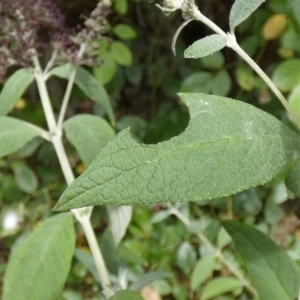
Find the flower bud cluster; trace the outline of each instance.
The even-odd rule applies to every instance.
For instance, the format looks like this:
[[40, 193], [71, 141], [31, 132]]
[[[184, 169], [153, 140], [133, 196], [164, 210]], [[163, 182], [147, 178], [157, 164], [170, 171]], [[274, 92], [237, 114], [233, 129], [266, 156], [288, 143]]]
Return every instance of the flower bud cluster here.
[[51, 43], [58, 54], [57, 58], [60, 63], [67, 61], [78, 65], [82, 64], [94, 66], [100, 63], [98, 59], [99, 47], [99, 40], [102, 39], [105, 32], [106, 18], [110, 11], [110, 0], [102, 0], [92, 12], [89, 17], [81, 16], [85, 19], [83, 25], [79, 25], [74, 29], [72, 33], [64, 31], [54, 33], [51, 39]]
[[191, 16], [190, 17], [190, 12], [192, 11], [194, 4], [195, 6], [194, 0], [164, 0], [163, 2], [163, 6], [157, 5], [163, 12], [165, 15], [169, 15], [172, 12], [176, 10], [181, 10], [185, 19], [189, 19]]
[[84, 17], [84, 23], [70, 30], [64, 26], [65, 20], [54, 0], [1, 0], [0, 5], [0, 78], [4, 76], [7, 68], [13, 65], [23, 66], [32, 66], [32, 57], [33, 53], [39, 53], [41, 49], [50, 43], [56, 54], [56, 59], [55, 64], [67, 62], [92, 65], [97, 63], [93, 56], [99, 49], [97, 40], [101, 39], [105, 30], [106, 18], [110, 9], [110, 0], [105, 0], [101, 1], [89, 17]]

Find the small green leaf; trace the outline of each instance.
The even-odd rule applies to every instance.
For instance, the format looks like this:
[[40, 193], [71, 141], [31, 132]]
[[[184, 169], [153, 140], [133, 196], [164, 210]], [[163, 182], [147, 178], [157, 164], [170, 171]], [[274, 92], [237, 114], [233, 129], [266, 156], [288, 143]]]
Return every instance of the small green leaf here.
[[194, 93], [198, 92], [205, 93], [210, 93], [212, 90], [212, 74], [209, 72], [200, 71], [192, 74], [185, 78], [182, 83], [180, 91], [183, 93]]
[[100, 284], [101, 284], [101, 281], [93, 258], [92, 255], [79, 249], [76, 249], [74, 254], [75, 254], [76, 259], [88, 270], [96, 281]]
[[133, 291], [127, 290], [122, 290], [118, 292], [113, 296], [111, 298], [110, 296], [109, 300], [144, 300], [142, 296], [138, 293]]
[[177, 256], [177, 263], [178, 265], [185, 274], [188, 274], [191, 270], [192, 268], [195, 264], [197, 255], [195, 250], [192, 245], [188, 242], [183, 242], [178, 249]]
[[102, 252], [104, 261], [107, 268], [110, 274], [117, 276], [118, 272], [119, 260], [119, 258], [117, 254], [117, 250], [113, 235], [111, 231], [108, 227], [108, 229], [106, 229], [102, 235], [100, 244], [100, 248]]
[[219, 51], [217, 52], [216, 52], [211, 55], [204, 57], [200, 59], [201, 63], [202, 64], [204, 68], [212, 70], [218, 70], [224, 67], [223, 69], [225, 69], [224, 65], [225, 63], [225, 59], [223, 54]]
[[11, 75], [5, 83], [1, 92], [0, 97], [0, 116], [6, 115], [7, 113], [11, 111], [15, 104], [20, 98], [29, 86], [34, 80], [34, 74], [33, 69], [24, 68], [17, 71]]
[[125, 234], [132, 217], [132, 207], [130, 206], [119, 206], [121, 207], [111, 205], [107, 205], [106, 208], [107, 208], [110, 224], [110, 226], [114, 240], [116, 246], [118, 246], [119, 242], [121, 241]]
[[283, 92], [288, 92], [300, 83], [300, 59], [296, 58], [293, 58], [282, 62], [278, 64], [273, 74], [272, 79], [276, 86]]
[[288, 0], [287, 4], [286, 5], [288, 9], [288, 15], [294, 27], [298, 34], [299, 36], [300, 30], [300, 0]]
[[297, 85], [292, 91], [289, 95], [288, 98], [289, 103], [296, 115], [300, 118], [300, 100], [299, 102], [300, 96], [300, 85]]
[[156, 145], [147, 145], [139, 144], [133, 140], [128, 130], [122, 131], [97, 157], [91, 166], [67, 188], [55, 208], [61, 210], [84, 206], [110, 204], [124, 205], [169, 202], [197, 201], [218, 198], [236, 193], [254, 186], [263, 184], [269, 181], [289, 162], [293, 161], [299, 155], [300, 141], [299, 136], [275, 118], [268, 114], [248, 104], [217, 96], [202, 94], [180, 94], [182, 100], [189, 106], [191, 119], [188, 127], [181, 135]]
[[171, 215], [170, 211], [166, 210], [162, 210], [160, 211], [159, 211], [152, 216], [151, 221], [152, 224], [159, 223], [166, 219], [167, 218]]
[[48, 219], [37, 228], [27, 239], [17, 246], [17, 247], [11, 254], [4, 278], [3, 296], [3, 300], [22, 300], [26, 299], [35, 300], [50, 300], [57, 299], [62, 290], [70, 269], [75, 243], [75, 235], [73, 225], [73, 219], [71, 214], [67, 213], [57, 215]]
[[134, 61], [133, 62], [130, 66], [125, 69], [127, 80], [131, 83], [135, 85], [138, 85], [141, 81], [143, 77], [143, 69], [141, 65]]
[[101, 56], [102, 61], [103, 61], [101, 65], [98, 67], [94, 67], [93, 69], [93, 73], [96, 78], [104, 85], [110, 82], [113, 78], [116, 72], [117, 67], [116, 63], [113, 58], [111, 54], [109, 53], [110, 54], [105, 54]]
[[[83, 92], [83, 93], [93, 101], [102, 106], [105, 110], [112, 124], [114, 125], [115, 121], [113, 112], [111, 104], [108, 96], [106, 91], [99, 81], [91, 75], [88, 71], [83, 68], [79, 67], [76, 74], [75, 83]], [[72, 64], [66, 64], [57, 67], [51, 70], [50, 74], [67, 80], [69, 79], [72, 68]]]
[[265, 0], [250, 0], [252, 1], [246, 0], [235, 0], [235, 2], [233, 5], [231, 9], [230, 16], [230, 23], [229, 21], [231, 31], [234, 31], [235, 27], [236, 27], [249, 17]]
[[232, 242], [232, 239], [225, 229], [222, 227], [219, 232], [217, 240], [217, 245], [219, 249], [221, 249], [226, 246], [231, 242]]
[[242, 287], [243, 285], [240, 281], [234, 278], [227, 277], [225, 278], [216, 278], [209, 282], [207, 286], [205, 288], [202, 295], [202, 300], [207, 300], [226, 293], [231, 292], [232, 292], [238, 288]]
[[186, 49], [184, 53], [184, 57], [187, 58], [199, 58], [207, 56], [212, 54], [220, 50], [226, 46], [227, 42], [227, 37], [224, 37], [218, 34], [214, 34], [197, 41]]
[[207, 255], [203, 257], [197, 262], [196, 267], [195, 267], [191, 276], [191, 289], [194, 291], [203, 283], [207, 280], [212, 273], [215, 265], [215, 256], [211, 254], [212, 255]]
[[300, 273], [299, 268], [295, 262], [277, 245], [268, 237], [264, 234], [251, 226], [235, 221], [227, 221], [222, 223], [225, 228], [232, 238], [236, 246], [236, 248], [245, 264], [252, 282], [256, 288], [261, 300], [291, 300], [296, 299], [299, 291]]
[[32, 193], [37, 190], [38, 185], [38, 181], [36, 176], [33, 170], [23, 163], [14, 163], [13, 165], [13, 169], [16, 182], [21, 190], [27, 193]]
[[77, 115], [65, 121], [63, 126], [66, 134], [67, 139], [71, 142], [78, 152], [83, 162], [86, 167], [90, 165], [100, 151], [114, 138], [115, 134], [113, 130], [109, 124], [103, 119], [97, 116], [90, 115], [86, 114]]
[[253, 89], [255, 82], [255, 78], [251, 69], [247, 66], [241, 66], [236, 69], [236, 76], [237, 82], [240, 87], [241, 88], [246, 91], [250, 91]]
[[76, 292], [72, 290], [65, 290], [62, 294], [63, 299], [66, 300], [82, 300], [82, 298], [80, 294], [81, 293]]
[[122, 39], [129, 40], [136, 38], [137, 34], [134, 28], [133, 27], [126, 24], [117, 24], [113, 29], [113, 33], [117, 36]]
[[133, 58], [131, 50], [123, 43], [118, 41], [114, 42], [113, 42], [111, 46], [111, 50], [115, 60], [117, 63], [123, 66], [130, 66], [132, 63]]
[[150, 272], [143, 275], [138, 278], [130, 287], [131, 290], [139, 291], [144, 287], [148, 285], [157, 280], [172, 277], [172, 273], [164, 271], [153, 271], [155, 272]]
[[140, 117], [135, 115], [127, 115], [118, 120], [116, 126], [119, 131], [124, 130], [122, 129], [130, 128], [132, 134], [138, 136], [146, 126], [146, 122]]
[[156, 280], [152, 283], [151, 284], [151, 288], [160, 295], [165, 296], [163, 295], [168, 295], [172, 292], [172, 288], [169, 282], [165, 280]]
[[23, 146], [34, 138], [41, 135], [37, 130], [30, 126], [26, 123], [20, 120], [9, 117], [4, 117], [4, 116], [0, 118], [0, 157], [8, 155], [15, 152], [15, 151], [20, 150]]
[[287, 176], [285, 181], [286, 183], [287, 188], [294, 193], [296, 197], [300, 197], [300, 160], [298, 160], [294, 167], [291, 170]]
[[114, 11], [116, 11], [118, 13], [122, 15], [126, 14], [126, 13], [128, 9], [128, 4], [127, 0], [113, 0], [114, 6]]
[[36, 137], [30, 141], [23, 147], [18, 151], [14, 154], [19, 158], [26, 158], [32, 156], [41, 145], [43, 141], [43, 139], [39, 137]]
[[229, 74], [226, 70], [222, 70], [216, 74], [213, 79], [213, 88], [212, 92], [214, 95], [223, 96], [227, 96], [227, 95], [231, 89], [232, 82]]

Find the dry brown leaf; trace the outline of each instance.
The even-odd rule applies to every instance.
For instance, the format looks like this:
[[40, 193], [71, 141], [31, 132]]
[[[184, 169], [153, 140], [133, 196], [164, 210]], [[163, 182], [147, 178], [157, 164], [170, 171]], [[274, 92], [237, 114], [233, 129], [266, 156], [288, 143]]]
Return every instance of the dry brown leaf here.
[[266, 40], [274, 40], [278, 38], [282, 33], [286, 27], [287, 21], [286, 16], [282, 14], [276, 14], [267, 19], [263, 27], [263, 35]]
[[161, 296], [154, 290], [149, 286], [145, 286], [141, 291], [141, 294], [144, 299], [145, 300], [161, 300]]

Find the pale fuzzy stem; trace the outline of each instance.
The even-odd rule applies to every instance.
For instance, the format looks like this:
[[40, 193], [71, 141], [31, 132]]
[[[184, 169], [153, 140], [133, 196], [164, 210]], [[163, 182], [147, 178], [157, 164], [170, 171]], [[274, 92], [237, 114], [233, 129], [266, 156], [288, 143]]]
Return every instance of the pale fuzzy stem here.
[[300, 120], [296, 115], [286, 99], [280, 91], [272, 81], [267, 75], [256, 63], [239, 45], [236, 40], [235, 36], [232, 34], [227, 34], [219, 27], [209, 19], [201, 13], [196, 5], [194, 5], [192, 14], [195, 19], [203, 23], [213, 30], [213, 31], [222, 36], [227, 37], [228, 41], [227, 46], [233, 49], [243, 60], [247, 62], [250, 66], [262, 79], [266, 83], [276, 96], [285, 108], [292, 118], [296, 126], [300, 131]]
[[96, 267], [100, 276], [101, 281], [105, 296], [106, 296], [108, 300], [113, 294], [110, 284], [108, 273], [102, 271], [107, 268], [106, 267], [103, 257], [100, 251], [98, 250], [99, 248], [98, 242], [94, 233], [90, 220], [85, 213], [81, 216], [77, 218], [81, 225], [83, 229], [89, 245], [95, 262]]
[[47, 64], [45, 69], [43, 73], [44, 73], [44, 75], [48, 73], [53, 66], [55, 62], [57, 55], [57, 51], [53, 51], [51, 58]]
[[31, 123], [24, 121], [21, 122], [27, 125], [26, 126], [30, 127], [34, 129], [39, 132], [41, 137], [50, 142], [51, 142], [51, 138], [49, 132]]
[[263, 80], [269, 87], [273, 92], [285, 108], [292, 118], [295, 124], [300, 131], [300, 121], [298, 117], [296, 115], [286, 99], [273, 82], [255, 62], [236, 42], [234, 44], [233, 42], [231, 48], [237, 52], [252, 68]]
[[63, 100], [59, 116], [57, 124], [57, 128], [60, 130], [62, 130], [63, 123], [66, 111], [70, 97], [73, 87], [77, 71], [75, 66], [72, 66], [71, 73], [68, 82], [67, 86]]
[[[33, 54], [33, 61], [35, 68], [35, 77], [41, 99], [49, 130], [49, 137], [54, 146], [56, 152], [67, 184], [70, 185], [74, 179], [74, 175], [64, 148], [62, 141], [62, 129], [57, 127], [46, 84], [46, 76], [43, 75], [37, 55]], [[71, 210], [74, 216], [81, 225], [83, 229], [90, 247], [103, 287], [106, 298], [112, 297], [113, 293], [110, 286], [110, 282], [108, 272], [92, 226], [90, 220], [92, 210], [92, 206], [88, 208], [80, 208]]]
[[[214, 246], [202, 232], [198, 232], [197, 235], [201, 241], [211, 249], [216, 257], [221, 261], [222, 261], [227, 268], [231, 271], [231, 273], [235, 275], [252, 294], [256, 297], [258, 296], [258, 295], [255, 289], [251, 284], [235, 266], [231, 264], [229, 260], [225, 257], [219, 249]], [[190, 221], [176, 208], [171, 206], [170, 209], [170, 213], [174, 215], [184, 224], [189, 228], [191, 225]]]
[[221, 28], [211, 21], [211, 20], [201, 13], [196, 5], [193, 6], [193, 11], [192, 13], [194, 18], [199, 21], [203, 23], [211, 29], [216, 33], [222, 36], [227, 37], [226, 31], [225, 33]]
[[[67, 86], [63, 100], [59, 116], [58, 120], [57, 125], [58, 130], [62, 130], [62, 127], [66, 111], [73, 87], [75, 81], [77, 70], [75, 66], [73, 64], [71, 71]], [[84, 52], [86, 48], [86, 44], [85, 43], [81, 44], [81, 45], [78, 53], [76, 59], [80, 59], [84, 53]]]
[[36, 53], [33, 56], [33, 61], [35, 68], [34, 72], [35, 78], [37, 84], [41, 99], [42, 104], [50, 134], [53, 134], [56, 130], [56, 122], [54, 116], [54, 115], [49, 97], [47, 88], [43, 77], [43, 73], [37, 56]]

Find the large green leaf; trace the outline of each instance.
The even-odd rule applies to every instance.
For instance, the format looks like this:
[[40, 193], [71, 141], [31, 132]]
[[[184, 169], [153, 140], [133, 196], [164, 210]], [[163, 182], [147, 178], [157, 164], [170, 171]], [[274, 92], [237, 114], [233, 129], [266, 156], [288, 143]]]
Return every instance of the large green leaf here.
[[129, 130], [122, 131], [97, 157], [88, 170], [72, 183], [63, 194], [55, 209], [62, 210], [84, 206], [108, 204], [124, 205], [169, 202], [193, 201], [218, 198], [236, 193], [253, 186], [263, 184], [271, 180], [287, 162], [297, 157], [300, 145], [300, 139], [296, 134], [272, 116], [248, 104], [230, 99], [203, 94], [181, 94], [182, 100], [188, 105], [190, 112], [190, 122], [188, 128], [180, 135], [170, 140], [154, 145], [148, 145], [138, 144], [131, 136]]
[[239, 222], [231, 221], [225, 221], [223, 224], [228, 233], [231, 235], [238, 251], [242, 258], [245, 264], [252, 282], [256, 288], [261, 300], [294, 300], [298, 296], [300, 277], [300, 271], [297, 265], [282, 249], [263, 233], [252, 227]]
[[73, 219], [70, 213], [56, 215], [48, 219], [42, 224], [24, 241], [13, 251], [10, 257], [4, 280], [4, 285], [3, 300], [22, 300], [26, 299], [35, 300], [56, 300], [61, 292], [68, 274], [70, 267], [75, 245], [75, 235], [73, 225]]
[[6, 115], [13, 108], [15, 104], [23, 94], [32, 82], [34, 78], [34, 73], [32, 69], [24, 68], [17, 71], [10, 76], [4, 85], [0, 95], [0, 116]]
[[[116, 123], [115, 122], [114, 116], [111, 104], [108, 96], [105, 89], [97, 79], [93, 77], [93, 75], [83, 68], [79, 67], [77, 70], [75, 81], [76, 85], [83, 91], [85, 95], [95, 102], [102, 106], [105, 110], [112, 124]], [[59, 66], [51, 70], [50, 74], [67, 80], [69, 79], [72, 67], [71, 64], [64, 64], [66, 65]]]
[[235, 0], [235, 2], [232, 7], [230, 14], [230, 23], [229, 21], [231, 31], [234, 31], [235, 27], [236, 27], [249, 17], [265, 0], [250, 0], [252, 1], [246, 0]]
[[64, 124], [64, 128], [66, 135], [67, 139], [71, 142], [78, 152], [80, 156], [86, 167], [95, 159], [97, 155], [115, 136], [114, 130], [111, 127], [105, 120], [97, 116], [90, 115], [86, 114], [77, 115], [67, 120]]
[[35, 137], [40, 136], [40, 134], [37, 130], [30, 126], [26, 123], [20, 120], [9, 117], [2, 116], [0, 119], [0, 157], [8, 155], [22, 148], [24, 145]]
[[197, 41], [187, 48], [184, 53], [184, 57], [187, 58], [199, 58], [207, 56], [212, 54], [220, 50], [226, 46], [227, 42], [227, 37], [222, 36], [218, 34], [215, 34], [208, 36]]

